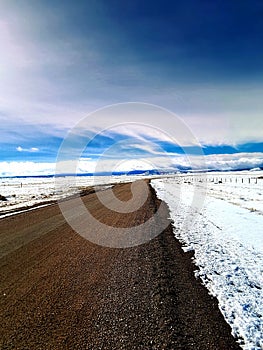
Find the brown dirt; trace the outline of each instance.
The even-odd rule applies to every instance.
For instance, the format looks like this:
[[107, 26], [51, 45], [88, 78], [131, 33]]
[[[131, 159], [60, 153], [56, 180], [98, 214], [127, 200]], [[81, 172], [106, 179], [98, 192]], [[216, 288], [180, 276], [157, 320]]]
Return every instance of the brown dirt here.
[[[179, 243], [174, 237], [171, 225], [158, 236], [149, 242], [137, 247], [122, 249], [102, 247], [91, 243], [74, 232], [65, 221], [57, 204], [47, 207], [9, 217], [1, 220], [0, 249], [1, 254], [0, 265], [1, 288], [0, 293], [0, 349], [49, 350], [66, 349], [117, 349], [166, 349], [225, 350], [240, 349], [231, 335], [230, 330], [218, 309], [217, 303], [194, 276], [191, 255], [183, 252]], [[132, 214], [116, 214], [104, 208], [98, 201], [95, 193], [91, 193], [81, 198], [98, 219], [113, 226], [126, 227], [144, 222], [155, 212], [159, 203], [152, 188], [151, 193], [142, 209]], [[115, 186], [114, 191], [118, 198], [127, 201], [131, 196], [129, 183]], [[168, 208], [159, 220], [167, 220]]]

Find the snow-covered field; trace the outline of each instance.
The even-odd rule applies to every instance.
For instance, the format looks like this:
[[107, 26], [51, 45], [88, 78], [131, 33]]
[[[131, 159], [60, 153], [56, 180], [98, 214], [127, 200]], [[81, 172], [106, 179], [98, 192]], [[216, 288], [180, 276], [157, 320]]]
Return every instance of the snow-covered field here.
[[156, 189], [158, 197], [166, 202], [170, 209], [170, 215], [174, 222], [174, 234], [183, 244], [185, 251], [194, 250], [194, 261], [198, 268], [196, 272], [213, 296], [217, 297], [221, 311], [232, 328], [233, 335], [239, 338], [241, 346], [247, 350], [256, 350], [263, 349], [263, 227], [263, 172], [221, 173], [197, 174], [182, 175], [152, 180], [151, 184]]
[[7, 199], [5, 201], [0, 199], [0, 218], [11, 214], [10, 212], [22, 210], [26, 210], [34, 205], [38, 205], [52, 201], [61, 199], [77, 193], [86, 187], [96, 185], [102, 185], [125, 182], [135, 181], [143, 176], [132, 175], [134, 176], [103, 176], [63, 177], [56, 178], [40, 177], [10, 178], [0, 178], [0, 194]]

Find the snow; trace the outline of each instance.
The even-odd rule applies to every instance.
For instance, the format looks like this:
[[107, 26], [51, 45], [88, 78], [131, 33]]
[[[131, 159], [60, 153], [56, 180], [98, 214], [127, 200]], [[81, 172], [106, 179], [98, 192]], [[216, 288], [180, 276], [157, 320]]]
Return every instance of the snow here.
[[103, 176], [59, 177], [55, 179], [54, 177], [35, 177], [13, 178], [0, 178], [0, 195], [6, 197], [7, 201], [0, 201], [0, 218], [29, 209], [36, 205], [39, 206], [45, 203], [62, 199], [79, 192], [89, 186], [97, 186], [125, 182], [130, 182], [146, 177], [142, 175], [133, 175], [131, 176]]
[[150, 182], [157, 192], [158, 197], [168, 204], [173, 222], [175, 236], [182, 242], [184, 251], [194, 250], [194, 262], [197, 266], [196, 276], [200, 278], [211, 294], [219, 300], [219, 307], [226, 320], [231, 326], [233, 335], [238, 338], [243, 350], [258, 350], [263, 349], [263, 306], [262, 299], [263, 277], [263, 183], [262, 172], [256, 171], [255, 172], [192, 174], [174, 176], [161, 179], [155, 179]]

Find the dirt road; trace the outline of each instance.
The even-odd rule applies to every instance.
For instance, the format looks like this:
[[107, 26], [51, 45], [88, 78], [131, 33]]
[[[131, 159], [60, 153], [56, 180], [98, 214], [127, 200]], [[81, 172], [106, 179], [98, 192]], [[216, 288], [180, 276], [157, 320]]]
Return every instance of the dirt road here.
[[[65, 221], [57, 204], [0, 220], [1, 229], [0, 240], [0, 278], [1, 282], [0, 297], [0, 349], [49, 350], [66, 349], [128, 349], [166, 349], [223, 350], [240, 349], [230, 334], [230, 328], [225, 322], [218, 309], [216, 300], [209, 296], [205, 288], [195, 278], [193, 272], [195, 268], [191, 260], [191, 255], [183, 253], [179, 243], [174, 238], [171, 225], [159, 235], [149, 242], [139, 246], [123, 249], [102, 247], [92, 243], [75, 233]], [[120, 227], [127, 227], [144, 222], [153, 214], [160, 203], [151, 188], [149, 197], [141, 209], [131, 214], [116, 214], [102, 206], [94, 193], [82, 197], [83, 201], [96, 218], [109, 225]], [[114, 187], [116, 196], [126, 202], [131, 196], [130, 184], [121, 184]], [[167, 207], [160, 220], [167, 220], [168, 212]], [[67, 202], [74, 207], [74, 198]]]

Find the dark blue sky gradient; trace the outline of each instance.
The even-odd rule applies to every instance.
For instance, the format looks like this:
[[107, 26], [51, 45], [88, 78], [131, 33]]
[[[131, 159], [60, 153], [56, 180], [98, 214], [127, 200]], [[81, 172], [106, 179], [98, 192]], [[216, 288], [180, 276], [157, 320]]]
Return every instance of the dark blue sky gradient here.
[[[119, 76], [115, 77], [118, 84], [121, 77], [124, 85], [129, 86], [136, 83], [138, 79], [130, 79], [128, 72], [130, 65], [135, 65], [146, 73], [155, 74], [157, 79], [161, 78], [179, 82], [210, 82], [231, 81], [239, 79], [247, 79], [254, 82], [262, 80], [263, 66], [263, 2], [258, 0], [246, 1], [221, 0], [215, 1], [206, 0], [198, 1], [194, 0], [176, 1], [89, 1], [79, 0], [79, 2], [51, 0], [40, 3], [32, 1], [24, 1], [26, 11], [33, 10], [38, 13], [42, 11], [53, 15], [53, 21], [45, 25], [39, 25], [35, 33], [30, 33], [36, 39], [44, 42], [50, 42], [51, 33], [56, 40], [80, 41], [80, 61], [88, 69], [93, 64], [89, 57], [89, 50], [97, 50], [102, 54], [95, 58], [103, 74], [113, 67], [127, 67], [126, 74], [122, 74], [120, 69]], [[79, 76], [80, 72], [79, 67], [73, 65], [69, 72], [69, 77], [65, 77], [66, 82], [72, 76]], [[107, 77], [106, 73], [104, 79], [109, 79], [114, 85], [114, 79]]]
[[[262, 79], [263, 67], [262, 63], [263, 57], [263, 1], [198, 1], [194, 0], [178, 1], [140, 1], [136, 0], [131, 2], [117, 1], [78, 1], [77, 5], [71, 1], [63, 1], [63, 18], [58, 21], [58, 30], [57, 35], [64, 32], [73, 37], [84, 37], [87, 41], [91, 40], [95, 48], [100, 50], [104, 53], [100, 60], [101, 65], [106, 67], [110, 66], [136, 64], [152, 73], [165, 76], [180, 81], [222, 81], [234, 79]], [[62, 10], [60, 1], [44, 2], [56, 14]]]

